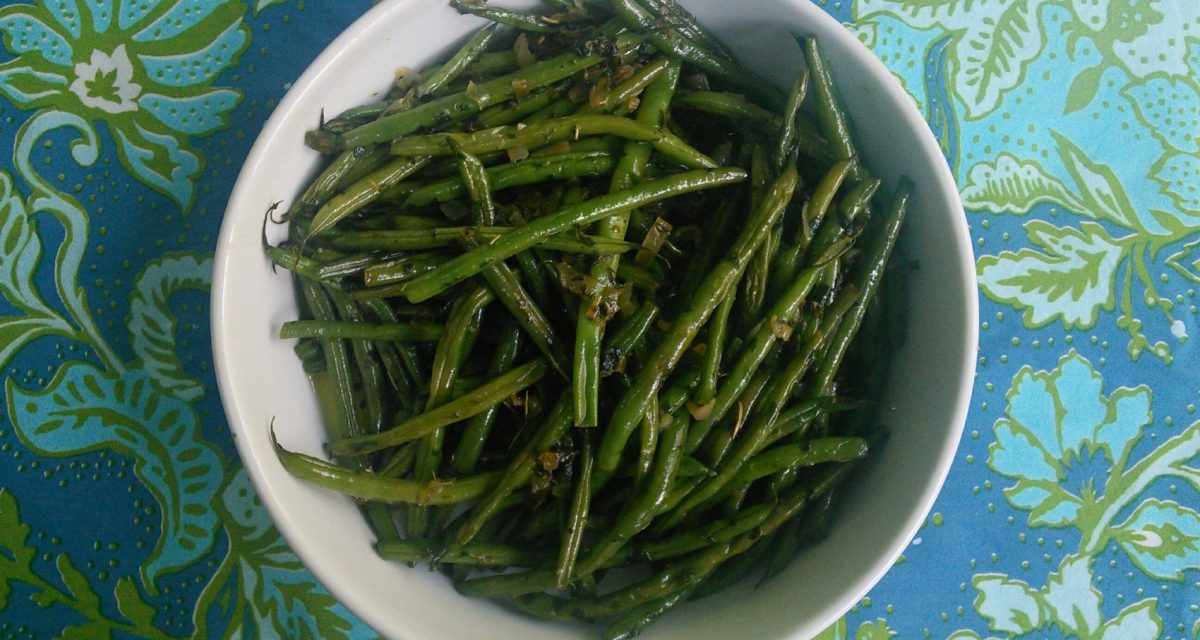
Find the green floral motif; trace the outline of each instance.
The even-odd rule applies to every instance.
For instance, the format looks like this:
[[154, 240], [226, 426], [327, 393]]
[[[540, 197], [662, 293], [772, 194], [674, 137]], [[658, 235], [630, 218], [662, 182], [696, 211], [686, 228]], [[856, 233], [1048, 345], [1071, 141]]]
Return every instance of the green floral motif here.
[[[1102, 612], [1103, 594], [1094, 586], [1090, 556], [1070, 556], [1063, 561], [1057, 572], [1051, 574], [1042, 589], [1035, 589], [1025, 582], [1000, 574], [978, 574], [971, 582], [977, 594], [972, 607], [988, 622], [988, 629], [1009, 638], [1026, 636], [1035, 637], [1052, 626], [1065, 636], [1088, 640], [1158, 640], [1164, 625], [1157, 611], [1157, 600], [1148, 598], [1125, 607], [1114, 618], [1105, 620]], [[980, 636], [971, 630], [960, 630], [950, 635], [948, 640], [979, 640]]]
[[243, 469], [238, 467], [229, 472], [216, 504], [230, 539], [229, 550], [199, 601], [196, 621], [197, 637], [219, 637], [207, 633], [207, 624], [202, 615], [216, 607], [221, 610], [221, 619], [229, 621], [221, 638], [273, 637], [325, 639], [359, 637], [365, 632], [361, 626], [356, 630], [348, 621], [347, 614], [334, 598], [315, 583], [273, 527]]
[[[161, 515], [159, 540], [133, 574], [116, 577], [113, 595], [101, 597], [91, 582], [65, 555], [54, 558], [59, 577], [49, 580], [33, 570], [36, 552], [27, 542], [30, 528], [18, 519], [15, 496], [0, 487], [0, 612], [9, 605], [14, 580], [33, 590], [34, 603], [49, 609], [63, 625], [58, 637], [85, 640], [114, 637], [168, 638], [156, 625], [157, 612], [141, 594], [156, 595], [162, 577], [196, 565], [225, 534], [230, 548], [218, 572], [211, 578], [193, 612], [194, 636], [347, 638], [367, 632], [300, 566], [253, 499], [243, 471], [200, 434], [200, 419], [192, 402], [203, 397], [203, 387], [175, 356], [176, 323], [168, 301], [184, 289], [208, 289], [212, 258], [189, 253], [167, 254], [149, 262], [135, 280], [127, 322], [134, 361], [125, 361], [99, 330], [79, 281], [89, 234], [89, 218], [81, 203], [53, 186], [30, 165], [34, 148], [45, 135], [68, 132], [78, 136], [69, 146], [73, 159], [83, 167], [93, 166], [99, 155], [98, 135], [91, 123], [74, 113], [45, 109], [32, 116], [17, 133], [14, 157], [19, 179], [32, 193], [19, 193], [12, 175], [0, 170], [0, 297], [11, 315], [0, 317], [0, 364], [6, 364], [38, 338], [54, 337], [87, 347], [94, 360], [61, 362], [50, 381], [30, 389], [10, 379], [5, 389], [8, 414], [21, 442], [38, 456], [69, 458], [93, 451], [113, 451], [132, 460], [135, 474], [153, 496]], [[39, 287], [35, 274], [53, 273], [53, 288]], [[115, 602], [119, 618], [102, 608], [102, 601]], [[223, 620], [225, 626], [211, 627], [211, 619]]]
[[109, 638], [116, 632], [147, 639], [172, 638], [153, 625], [156, 610], [147, 603], [135, 583], [128, 578], [117, 579], [113, 596], [123, 620], [113, 619], [102, 612], [100, 598], [87, 579], [64, 553], [54, 557], [58, 576], [53, 580], [45, 578], [33, 570], [37, 550], [27, 543], [31, 528], [21, 520], [17, 502], [14, 496], [4, 488], [0, 488], [0, 611], [5, 608], [13, 592], [13, 583], [20, 583], [32, 589], [32, 600], [51, 615], [62, 615], [63, 609], [73, 612], [85, 621], [64, 628], [58, 637], [84, 639]]
[[0, 32], [12, 59], [0, 65], [0, 93], [23, 109], [54, 108], [75, 113], [91, 125], [104, 123], [115, 141], [122, 162], [137, 179], [174, 199], [183, 209], [191, 206], [194, 194], [193, 180], [202, 168], [202, 160], [188, 138], [205, 135], [228, 125], [228, 113], [242, 100], [240, 91], [211, 87], [216, 76], [234, 63], [249, 43], [248, 29], [241, 22], [246, 8], [241, 2], [189, 0], [142, 2], [43, 0], [38, 4], [10, 4], [0, 9]]
[[[999, 104], [1004, 94], [1022, 82], [1026, 65], [1041, 52], [1044, 42], [1039, 13], [1043, 0], [1015, 0], [1011, 2], [976, 2], [972, 0], [857, 0], [854, 13], [856, 25], [869, 24], [883, 16], [894, 16], [916, 30], [936, 29], [954, 34], [951, 57], [955, 62], [954, 91], [962, 100], [969, 117], [980, 117], [994, 110]], [[909, 93], [921, 93], [913, 87], [909, 87]]]
[[[1064, 356], [1053, 371], [1036, 371], [1026, 366], [1013, 379], [1004, 416], [994, 424], [995, 441], [989, 449], [988, 467], [1016, 483], [1003, 490], [1010, 505], [1028, 513], [1030, 527], [1074, 527], [1081, 533], [1080, 549], [1065, 558], [1040, 589], [1001, 573], [978, 574], [971, 581], [977, 595], [972, 605], [991, 630], [1009, 637], [1027, 636], [1054, 626], [1065, 636], [1104, 640], [1154, 640], [1164, 630], [1154, 597], [1124, 607], [1115, 618], [1105, 619], [1102, 612], [1103, 594], [1097, 587], [1093, 566], [1096, 557], [1114, 541], [1147, 576], [1160, 580], [1181, 580], [1187, 569], [1200, 569], [1200, 513], [1179, 503], [1143, 497], [1144, 492], [1157, 478], [1182, 478], [1200, 490], [1200, 471], [1188, 464], [1200, 455], [1200, 422], [1194, 423], [1138, 460], [1130, 458], [1152, 420], [1149, 388], [1120, 388], [1105, 396], [1103, 380], [1086, 359], [1073, 351]], [[1099, 459], [1107, 469], [1072, 487], [1073, 467], [1089, 463], [1094, 470]], [[977, 633], [960, 629], [949, 640], [979, 640]]]
[[[1135, 361], [1147, 352], [1169, 363], [1177, 346], [1189, 338], [1174, 295], [1160, 295], [1163, 282], [1151, 273], [1160, 253], [1189, 280], [1200, 283], [1200, 270], [1183, 263], [1181, 244], [1192, 239], [1200, 219], [1200, 86], [1194, 80], [1200, 69], [1195, 33], [1200, 33], [1200, 5], [1162, 0], [1037, 0], [1002, 2], [971, 0], [858, 0], [854, 5], [855, 30], [884, 60], [913, 96], [925, 96], [931, 77], [928, 56], [946, 55], [951, 72], [945, 82], [962, 136], [947, 152], [959, 177], [966, 209], [994, 214], [1028, 215], [1032, 210], [1062, 212], [1100, 223], [1089, 227], [1078, 222], [1026, 225], [1026, 249], [982, 256], [979, 263], [980, 287], [989, 298], [1019, 308], [1029, 328], [1041, 328], [1057, 320], [1066, 329], [1092, 329], [1115, 310], [1115, 326], [1128, 335], [1127, 351]], [[1026, 116], [1031, 109], [1058, 109], [1053, 130]], [[1093, 133], [1094, 119], [1108, 116], [1115, 130], [1101, 142]], [[1123, 144], [1138, 147], [1118, 164], [1104, 159]]]
[[67, 363], [43, 391], [29, 392], [9, 382], [6, 391], [12, 423], [27, 446], [42, 457], [66, 457], [107, 448], [136, 459], [135, 472], [162, 506], [162, 529], [159, 540], [143, 570], [146, 585], [152, 589], [159, 575], [188, 566], [207, 553], [220, 522], [207, 506], [221, 478], [222, 460], [214, 447], [199, 437], [199, 421], [191, 405], [156, 388], [146, 373], [135, 370], [118, 377], [83, 363]]
[[[1142, 301], [1162, 314], [1174, 340], [1187, 340], [1173, 312], [1175, 303], [1160, 293], [1147, 265], [1150, 257], [1188, 237], [1193, 230], [1166, 214], [1158, 215], [1156, 221], [1170, 226], [1167, 234], [1152, 234], [1141, 214], [1133, 208], [1122, 184], [1109, 166], [1093, 161], [1066, 137], [1055, 134], [1059, 156], [1075, 184], [1069, 189], [1049, 176], [1036, 164], [1004, 155], [994, 164], [981, 163], [972, 169], [963, 193], [966, 204], [998, 212], [1007, 209], [1020, 213], [1037, 204], [1059, 204], [1097, 221], [1059, 227], [1037, 219], [1023, 225], [1032, 248], [980, 257], [977, 264], [980, 287], [988, 297], [1022, 310], [1026, 326], [1037, 328], [1058, 320], [1065, 329], [1089, 329], [1097, 324], [1101, 311], [1120, 310], [1116, 325], [1130, 336], [1127, 349], [1134, 361], [1148, 351], [1170, 363], [1173, 351], [1166, 338], [1150, 342], [1134, 304], [1135, 280], [1144, 290]], [[1184, 258], [1177, 253], [1167, 260], [1193, 280], [1198, 277], [1178, 262]], [[1114, 239], [1103, 222], [1129, 232]]]

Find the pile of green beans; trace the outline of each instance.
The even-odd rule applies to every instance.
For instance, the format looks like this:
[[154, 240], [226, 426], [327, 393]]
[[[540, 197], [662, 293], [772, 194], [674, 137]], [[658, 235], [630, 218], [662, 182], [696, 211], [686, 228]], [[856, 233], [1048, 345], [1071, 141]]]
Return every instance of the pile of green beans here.
[[606, 638], [630, 637], [680, 603], [714, 593], [757, 571], [766, 580], [825, 534], [842, 480], [884, 441], [876, 403], [886, 375], [886, 356], [902, 340], [903, 286], [889, 262], [905, 217], [910, 189], [903, 180], [890, 195], [859, 160], [849, 121], [816, 40], [797, 39], [804, 61], [786, 93], [759, 78], [674, 0], [612, 0], [607, 7], [547, 0], [542, 13], [524, 13], [464, 0], [451, 5], [491, 21], [445, 62], [420, 72], [400, 73], [384, 100], [324, 120], [305, 140], [328, 161], [286, 212], [289, 239], [266, 250], [274, 266], [291, 271], [298, 284], [303, 316], [281, 325], [312, 381], [328, 431], [327, 461], [275, 446], [282, 465], [296, 476], [359, 500], [384, 558], [431, 565], [446, 574], [463, 594], [494, 598], [535, 617], [603, 622]]

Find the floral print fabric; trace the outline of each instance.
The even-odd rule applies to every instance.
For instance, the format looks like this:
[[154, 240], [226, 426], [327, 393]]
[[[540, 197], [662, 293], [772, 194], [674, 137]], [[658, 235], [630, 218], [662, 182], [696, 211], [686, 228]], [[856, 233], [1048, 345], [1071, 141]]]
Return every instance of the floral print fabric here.
[[[891, 573], [822, 638], [1084, 638], [1134, 640], [1200, 638], [1200, 435], [1196, 292], [1200, 271], [1200, 7], [1190, 0], [816, 0], [879, 56], [923, 111], [959, 183], [976, 251], [981, 300], [980, 349], [974, 399], [957, 460], [935, 509]], [[288, 85], [337, 33], [374, 4], [368, 0], [18, 0], [0, 5], [0, 148], [12, 150], [0, 163], [0, 557], [0, 635], [13, 638], [200, 637], [366, 638], [375, 635], [320, 587], [281, 541], [242, 470], [223, 419], [210, 364], [207, 297], [216, 232], [233, 179], [258, 130]]]

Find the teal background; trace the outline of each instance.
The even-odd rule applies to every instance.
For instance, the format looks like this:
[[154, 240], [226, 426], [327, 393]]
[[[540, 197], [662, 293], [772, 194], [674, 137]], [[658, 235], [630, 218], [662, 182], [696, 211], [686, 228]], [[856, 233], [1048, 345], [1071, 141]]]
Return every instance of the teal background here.
[[[1195, 415], [1200, 383], [1195, 292], [1200, 269], [1200, 3], [1179, 0], [843, 0], [817, 2], [879, 55], [924, 112], [958, 181], [977, 254], [981, 307], [979, 369], [963, 442], [935, 509], [894, 570], [824, 638], [1200, 639], [1200, 426]], [[292, 81], [341, 30], [374, 4], [368, 1], [42, 0], [0, 3], [0, 149], [12, 149], [0, 158], [0, 510], [0, 638], [207, 637], [374, 637], [315, 582], [278, 537], [240, 466], [219, 404], [211, 364], [207, 299], [213, 247], [232, 182], [260, 127]]]

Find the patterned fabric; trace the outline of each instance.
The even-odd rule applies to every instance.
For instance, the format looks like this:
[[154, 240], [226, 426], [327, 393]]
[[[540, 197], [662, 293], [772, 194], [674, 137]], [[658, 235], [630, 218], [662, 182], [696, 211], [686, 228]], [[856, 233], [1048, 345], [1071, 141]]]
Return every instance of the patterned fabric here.
[[[981, 299], [981, 345], [974, 399], [956, 464], [927, 523], [883, 582], [821, 638], [1086, 638], [1131, 640], [1200, 639], [1200, 423], [1197, 418], [1196, 290], [1200, 279], [1200, 4], [1192, 0], [817, 0], [881, 57], [924, 112], [958, 180], [975, 244]], [[14, 151], [0, 163], [0, 368], [4, 389], [0, 442], [0, 638], [213, 637], [365, 638], [375, 636], [320, 587], [280, 540], [240, 466], [220, 408], [211, 367], [207, 297], [215, 238], [231, 184], [258, 130], [292, 80], [337, 33], [373, 4], [368, 0], [28, 0], [0, 6], [0, 146]]]

